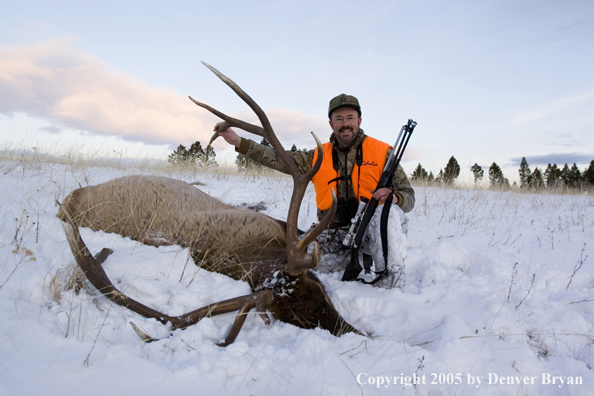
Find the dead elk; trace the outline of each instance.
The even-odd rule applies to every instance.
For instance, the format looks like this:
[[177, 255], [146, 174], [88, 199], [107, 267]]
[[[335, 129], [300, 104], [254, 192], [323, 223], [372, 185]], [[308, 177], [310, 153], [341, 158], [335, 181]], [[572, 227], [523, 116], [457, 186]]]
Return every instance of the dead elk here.
[[[227, 124], [266, 137], [289, 170], [294, 186], [286, 223], [275, 220], [265, 215], [225, 204], [188, 184], [171, 178], [150, 176], [129, 176], [73, 191], [60, 206], [58, 217], [62, 220], [66, 236], [76, 261], [92, 285], [112, 301], [148, 318], [154, 318], [164, 324], [171, 323], [172, 330], [186, 328], [206, 317], [235, 311], [239, 312], [226, 338], [220, 345], [228, 345], [235, 340], [250, 310], [255, 308], [266, 324], [270, 323], [267, 310], [277, 319], [306, 329], [318, 327], [328, 330], [336, 336], [357, 330], [345, 321], [335, 309], [319, 279], [309, 270], [317, 265], [318, 255], [315, 239], [328, 224], [332, 213], [306, 234], [299, 239], [297, 225], [299, 207], [309, 181], [321, 164], [321, 155], [311, 171], [304, 173], [300, 172], [277, 139], [265, 114], [258, 105], [233, 82], [213, 68], [206, 65], [249, 105], [259, 118], [263, 128], [234, 119], [192, 99], [195, 103], [222, 118]], [[249, 283], [253, 293], [206, 306], [179, 316], [170, 316], [155, 310], [121, 293], [113, 284], [100, 265], [112, 251], [104, 249], [94, 258], [80, 236], [78, 226], [115, 233], [154, 246], [174, 244], [189, 248], [192, 259], [202, 267]], [[314, 242], [313, 254], [308, 258], [307, 247]], [[319, 147], [321, 142], [314, 136]]]

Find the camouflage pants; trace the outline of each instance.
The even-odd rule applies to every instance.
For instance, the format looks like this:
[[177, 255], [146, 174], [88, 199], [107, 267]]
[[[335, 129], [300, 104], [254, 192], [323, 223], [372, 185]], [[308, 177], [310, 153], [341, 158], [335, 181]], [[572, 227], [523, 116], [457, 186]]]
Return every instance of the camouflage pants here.
[[[388, 275], [373, 285], [377, 287], [390, 288], [402, 288], [405, 283], [404, 261], [406, 257], [406, 231], [407, 219], [398, 205], [393, 205], [390, 210], [388, 222]], [[348, 232], [348, 227], [343, 228], [327, 229], [320, 234], [317, 239], [320, 250], [320, 258], [317, 271], [325, 273], [343, 272], [351, 259], [351, 253], [349, 248], [343, 245], [343, 241]], [[380, 205], [371, 219], [360, 250], [360, 256], [365, 255], [370, 256], [373, 260], [372, 274], [366, 276], [363, 271], [359, 277], [369, 281], [375, 278], [374, 272], [380, 272], [385, 268], [380, 231], [380, 219], [383, 205]], [[363, 263], [362, 256], [358, 262]]]

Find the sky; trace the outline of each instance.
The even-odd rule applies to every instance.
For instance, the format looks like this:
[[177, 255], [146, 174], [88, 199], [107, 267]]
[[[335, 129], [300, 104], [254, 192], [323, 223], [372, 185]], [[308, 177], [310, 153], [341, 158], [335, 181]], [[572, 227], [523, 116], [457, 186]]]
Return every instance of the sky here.
[[[26, 1], [0, 3], [0, 148], [32, 148], [53, 151], [68, 149], [124, 155], [165, 156], [180, 144], [207, 143], [217, 118], [190, 102], [189, 95], [233, 116], [256, 123], [252, 110], [200, 62], [207, 62], [236, 82], [265, 110], [284, 147], [313, 148], [312, 130], [325, 142], [331, 133], [327, 116], [328, 100], [342, 92], [358, 97], [362, 107], [362, 127], [368, 135], [393, 144], [400, 128], [410, 117], [418, 122], [402, 164], [409, 173], [419, 164], [436, 175], [453, 155], [462, 168], [461, 178], [471, 179], [470, 167], [476, 163], [486, 169], [495, 161], [510, 180], [515, 180], [522, 156], [532, 167], [575, 162], [582, 171], [594, 158], [594, 9], [592, 0], [404, 1], [233, 1]], [[221, 159], [235, 155], [223, 141], [213, 145]]]

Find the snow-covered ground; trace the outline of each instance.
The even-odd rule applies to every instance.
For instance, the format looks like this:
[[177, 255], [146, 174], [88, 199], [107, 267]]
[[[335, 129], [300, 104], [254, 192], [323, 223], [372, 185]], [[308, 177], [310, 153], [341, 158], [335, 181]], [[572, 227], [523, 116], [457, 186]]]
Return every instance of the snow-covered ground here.
[[[409, 214], [407, 283], [403, 290], [388, 290], [339, 281], [341, 274], [320, 274], [330, 296], [343, 318], [370, 336], [348, 334], [338, 338], [321, 329], [305, 330], [277, 321], [267, 327], [257, 315], [249, 316], [235, 343], [225, 348], [214, 345], [224, 337], [235, 314], [205, 319], [193, 327], [168, 335], [167, 327], [115, 305], [96, 293], [76, 293], [67, 286], [75, 264], [58, 219], [56, 202], [74, 189], [133, 173], [157, 173], [204, 184], [200, 189], [233, 205], [265, 203], [265, 213], [280, 219], [286, 217], [292, 181], [285, 177], [243, 177], [236, 175], [171, 172], [101, 167], [85, 168], [41, 162], [4, 161], [0, 163], [0, 218], [2, 222], [0, 253], [0, 395], [222, 395], [594, 395], [594, 197], [570, 195], [541, 195], [416, 187], [417, 207]], [[95, 233], [83, 228], [82, 235], [93, 254], [108, 246], [115, 251], [103, 265], [118, 288], [142, 302], [171, 314], [180, 314], [213, 302], [250, 293], [248, 284], [196, 268], [183, 249], [175, 247], [150, 248], [112, 234]], [[302, 205], [300, 228], [306, 228], [315, 220], [315, 199], [310, 189]], [[144, 344], [128, 322], [135, 324], [160, 341]]]

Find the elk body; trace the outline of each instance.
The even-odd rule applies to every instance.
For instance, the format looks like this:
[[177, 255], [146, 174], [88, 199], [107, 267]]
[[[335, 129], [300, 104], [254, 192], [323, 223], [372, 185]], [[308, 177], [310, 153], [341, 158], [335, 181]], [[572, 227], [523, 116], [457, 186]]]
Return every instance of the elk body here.
[[[286, 224], [262, 214], [228, 205], [181, 181], [165, 177], [143, 176], [130, 176], [117, 179], [95, 186], [76, 189], [61, 204], [58, 216], [62, 220], [69, 244], [77, 262], [91, 283], [109, 299], [146, 317], [154, 318], [165, 324], [170, 322], [173, 329], [184, 328], [194, 324], [204, 317], [239, 310], [236, 319], [222, 345], [233, 342], [245, 320], [247, 312], [255, 308], [266, 323], [270, 323], [266, 310], [279, 320], [304, 328], [322, 327], [337, 335], [356, 330], [341, 317], [334, 307], [318, 278], [309, 270], [317, 265], [317, 245], [314, 246], [312, 257], [308, 257], [307, 248], [327, 225], [332, 213], [302, 238], [298, 237], [297, 222], [299, 207], [309, 180], [319, 167], [321, 157], [310, 173], [301, 174], [281, 146], [263, 112], [256, 103], [234, 83], [214, 69], [207, 65], [255, 111], [262, 124], [262, 128], [234, 119], [192, 99], [195, 103], [219, 116], [228, 123], [219, 130], [231, 125], [265, 137], [289, 167], [294, 181], [294, 188]], [[128, 297], [115, 288], [101, 265], [111, 251], [107, 248], [93, 258], [79, 235], [78, 226], [116, 233], [152, 246], [177, 245], [188, 248], [195, 263], [208, 270], [218, 272], [238, 280], [248, 281], [253, 294], [216, 303], [179, 316], [166, 315]]]

